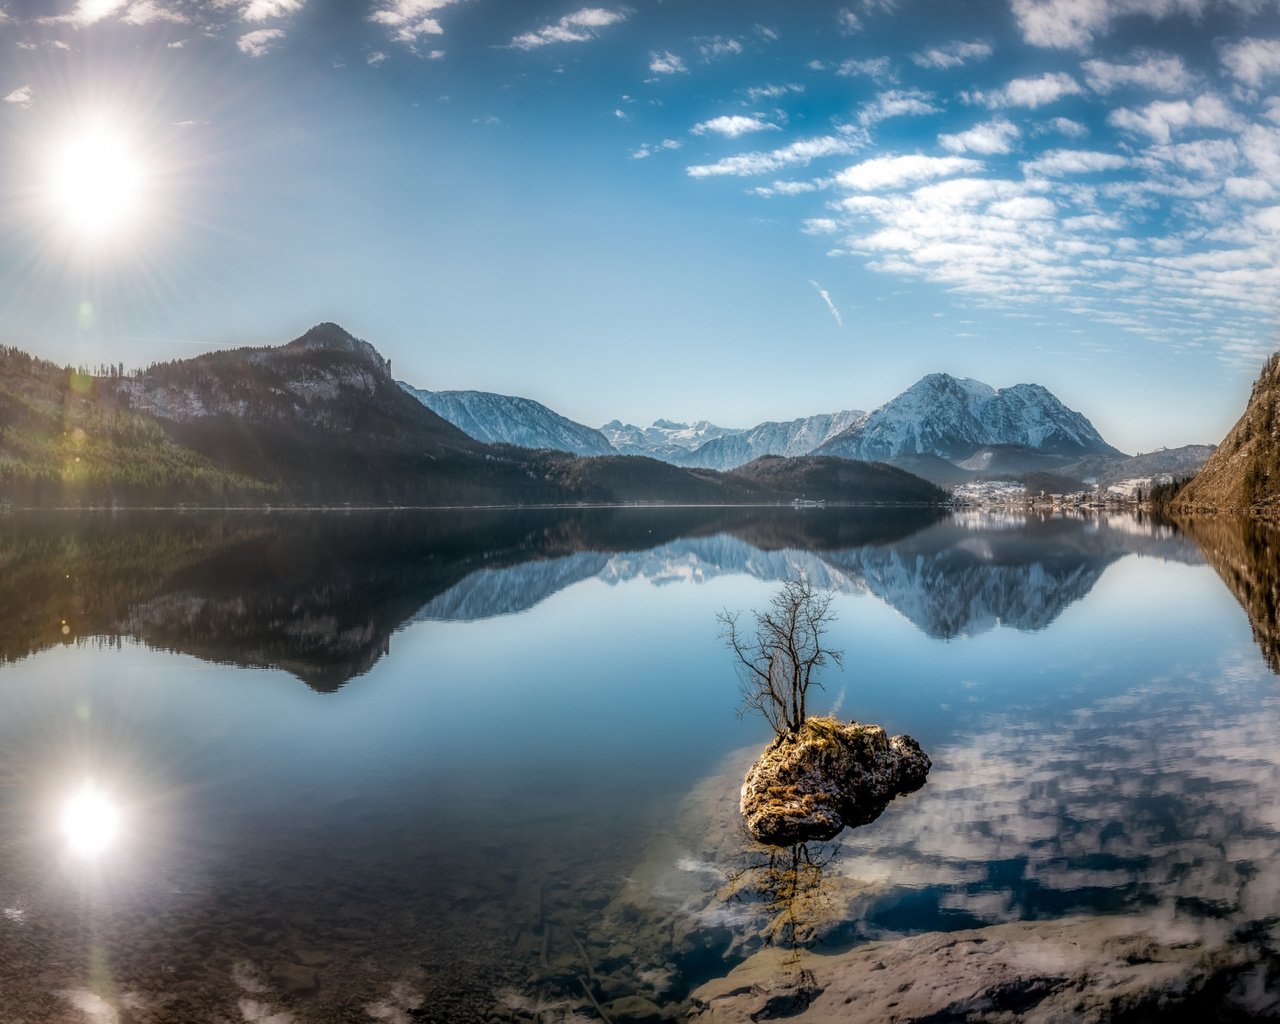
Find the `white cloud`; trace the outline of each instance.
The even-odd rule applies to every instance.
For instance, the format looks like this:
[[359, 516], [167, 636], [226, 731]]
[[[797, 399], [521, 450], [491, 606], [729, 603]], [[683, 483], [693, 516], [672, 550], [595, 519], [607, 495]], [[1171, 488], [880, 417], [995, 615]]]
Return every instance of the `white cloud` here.
[[1131, 163], [1130, 158], [1120, 154], [1082, 150], [1060, 150], [1049, 151], [1037, 158], [1022, 164], [1023, 171], [1028, 177], [1039, 176], [1055, 177], [1066, 174], [1092, 173], [1116, 170], [1128, 167]]
[[916, 89], [892, 90], [880, 94], [870, 103], [863, 106], [858, 113], [858, 122], [864, 127], [869, 127], [887, 119], [902, 116], [921, 116], [940, 112], [940, 109], [932, 104], [933, 94]]
[[1204, 10], [1208, 0], [1012, 0], [1011, 5], [1025, 41], [1035, 46], [1063, 49], [1083, 49], [1097, 36], [1106, 34], [1117, 17], [1143, 15], [1157, 19], [1180, 13], [1195, 16]]
[[1148, 159], [1170, 165], [1183, 172], [1197, 175], [1217, 181], [1225, 181], [1236, 169], [1241, 159], [1240, 148], [1233, 139], [1210, 139], [1170, 145], [1153, 147], [1145, 153]]
[[241, 35], [236, 43], [239, 50], [247, 55], [255, 58], [264, 56], [277, 46], [284, 37], [284, 31], [279, 29], [260, 29]]
[[1057, 208], [1052, 200], [1042, 196], [1015, 196], [1010, 198], [996, 201], [989, 204], [986, 213], [1001, 218], [1015, 220], [1043, 220], [1051, 218], [1055, 215]]
[[980, 61], [990, 57], [994, 50], [990, 44], [980, 41], [955, 41], [939, 47], [930, 48], [910, 55], [912, 62], [921, 68], [944, 69], [960, 66], [970, 61]]
[[79, 28], [88, 27], [113, 15], [125, 6], [126, 0], [78, 0], [71, 11], [65, 15], [51, 16], [38, 19], [41, 24], [53, 24], [64, 23]]
[[838, 28], [843, 35], [851, 35], [860, 32], [863, 27], [860, 17], [852, 11], [846, 8], [842, 8], [837, 13], [836, 19]]
[[242, 6], [242, 17], [245, 21], [257, 22], [284, 17], [294, 14], [303, 8], [306, 0], [250, 0]]
[[961, 94], [967, 102], [984, 105], [992, 109], [1007, 107], [1024, 107], [1034, 109], [1056, 101], [1064, 97], [1082, 94], [1083, 90], [1077, 81], [1070, 75], [1060, 72], [1044, 74], [1035, 78], [1021, 78], [1012, 80], [1002, 89], [990, 92], [978, 90]]
[[435, 15], [460, 0], [380, 0], [367, 20], [390, 29], [393, 40], [413, 46], [423, 37], [443, 35], [443, 28]]
[[[859, 0], [851, 7], [842, 8], [837, 13], [837, 25], [842, 34], [847, 35], [856, 34], [864, 29], [863, 19], [866, 15], [876, 13], [891, 13], [896, 7], [896, 0]], [[852, 7], [858, 8], [861, 13], [855, 12]]]
[[778, 130], [778, 126], [762, 120], [757, 116], [725, 115], [699, 123], [690, 128], [693, 134], [702, 135], [710, 132], [730, 138], [736, 138], [742, 135], [763, 131]]
[[1009, 153], [1015, 140], [1019, 138], [1020, 132], [1016, 125], [1002, 117], [980, 124], [964, 132], [938, 135], [938, 140], [942, 148], [952, 153], [970, 152], [988, 155]]
[[1226, 129], [1240, 127], [1241, 119], [1220, 97], [1206, 93], [1189, 103], [1185, 100], [1154, 102], [1139, 110], [1118, 107], [1108, 117], [1108, 122], [1115, 127], [1131, 132], [1145, 134], [1157, 142], [1167, 143], [1174, 131], [1192, 127], [1201, 127]]
[[1067, 117], [1058, 117], [1042, 123], [1037, 129], [1037, 133], [1041, 134], [1050, 131], [1072, 138], [1083, 138], [1089, 134], [1089, 129], [1083, 124]]
[[366, 63], [372, 67], [377, 67], [388, 59], [388, 55], [384, 52], [375, 50], [370, 52], [366, 58]]
[[740, 55], [743, 51], [743, 45], [739, 39], [716, 36], [705, 39], [699, 40], [699, 51], [704, 61], [713, 61], [727, 56]]
[[843, 328], [843, 319], [840, 312], [833, 302], [828, 291], [815, 281], [810, 278], [809, 282], [817, 292], [822, 299], [827, 308], [839, 327]]
[[1082, 65], [1088, 86], [1095, 91], [1104, 94], [1125, 86], [1135, 86], [1159, 92], [1179, 94], [1187, 92], [1194, 86], [1194, 80], [1180, 57], [1175, 55], [1147, 54], [1136, 64], [1118, 64], [1099, 59], [1085, 61]]
[[609, 10], [601, 8], [584, 8], [565, 16], [556, 23], [533, 32], [524, 33], [513, 38], [509, 46], [518, 49], [529, 50], [556, 43], [583, 42], [595, 38], [597, 30], [626, 20], [631, 12], [624, 8]]
[[849, 78], [856, 77], [868, 77], [876, 81], [896, 81], [896, 76], [893, 70], [892, 61], [886, 55], [876, 58], [844, 60], [836, 69], [837, 76]]
[[664, 139], [656, 144], [644, 144], [630, 154], [633, 159], [645, 159], [658, 152], [672, 150], [679, 150], [683, 144], [679, 139]]
[[24, 85], [13, 90], [3, 97], [3, 102], [9, 104], [15, 105], [25, 109], [30, 107], [34, 97], [34, 91], [30, 85]]
[[780, 149], [746, 153], [728, 157], [709, 165], [694, 165], [686, 168], [687, 175], [698, 178], [721, 176], [751, 176], [774, 172], [784, 167], [808, 165], [812, 160], [837, 155], [846, 155], [854, 152], [863, 145], [863, 141], [846, 135], [829, 135], [800, 140]]
[[775, 196], [792, 196], [811, 193], [822, 190], [830, 186], [830, 180], [820, 179], [813, 181], [796, 180], [788, 181], [776, 181], [768, 186], [760, 186], [747, 190], [752, 194], [765, 198], [771, 198]]
[[746, 92], [749, 102], [755, 103], [762, 99], [778, 99], [790, 94], [799, 94], [804, 92], [804, 85], [788, 83], [781, 85], [768, 85], [748, 88]]
[[688, 69], [681, 57], [667, 50], [660, 54], [655, 51], [650, 54], [649, 71], [655, 74], [670, 74], [687, 73]]
[[141, 26], [157, 23], [186, 24], [191, 21], [184, 13], [164, 6], [154, 0], [139, 0], [130, 5], [120, 20], [124, 23], [137, 26]]
[[1254, 88], [1260, 87], [1264, 80], [1280, 74], [1280, 40], [1248, 38], [1223, 46], [1220, 55], [1221, 62], [1231, 75], [1244, 84]]
[[908, 155], [873, 158], [847, 168], [834, 176], [836, 184], [848, 190], [864, 192], [896, 188], [931, 180], [980, 170], [983, 166], [979, 161], [960, 157], [937, 157], [914, 154]]

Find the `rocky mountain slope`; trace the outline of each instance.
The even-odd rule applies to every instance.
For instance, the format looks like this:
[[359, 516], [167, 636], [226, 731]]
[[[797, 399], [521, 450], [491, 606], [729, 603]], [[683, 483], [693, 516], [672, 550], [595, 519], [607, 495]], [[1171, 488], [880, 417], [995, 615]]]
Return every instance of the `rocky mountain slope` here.
[[434, 392], [415, 388], [403, 381], [398, 381], [401, 387], [428, 408], [475, 439], [489, 444], [509, 444], [534, 449], [553, 449], [586, 456], [618, 454], [615, 449], [601, 432], [569, 419], [530, 399], [471, 390]]
[[817, 454], [878, 461], [904, 455], [932, 454], [956, 462], [967, 458], [986, 445], [1018, 446], [1056, 455], [1117, 454], [1082, 414], [1069, 409], [1045, 388], [1035, 384], [1019, 384], [998, 391], [979, 381], [937, 373], [927, 376], [818, 449]]
[[1190, 512], [1203, 511], [1236, 512], [1273, 516], [1280, 514], [1280, 352], [1268, 360], [1252, 389], [1245, 412], [1195, 477], [1178, 494], [1171, 507], [1176, 511]]
[[644, 455], [683, 465], [689, 453], [709, 442], [723, 437], [741, 433], [738, 429], [721, 427], [704, 420], [690, 424], [662, 419], [657, 420], [649, 427], [642, 428], [614, 419], [599, 429], [618, 453], [629, 455]]
[[684, 458], [681, 464], [723, 470], [732, 469], [766, 455], [790, 457], [809, 455], [824, 443], [862, 420], [866, 414], [859, 410], [846, 410], [831, 414], [820, 414], [784, 422], [766, 421], [747, 430], [722, 436], [703, 443]]

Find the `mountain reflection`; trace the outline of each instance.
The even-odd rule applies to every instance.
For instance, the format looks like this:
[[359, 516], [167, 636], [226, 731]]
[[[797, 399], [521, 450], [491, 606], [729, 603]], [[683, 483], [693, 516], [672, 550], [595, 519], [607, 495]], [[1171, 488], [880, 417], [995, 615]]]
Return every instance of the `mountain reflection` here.
[[1197, 548], [1173, 529], [1123, 520], [1041, 517], [945, 516], [922, 509], [632, 509], [239, 515], [169, 514], [10, 516], [0, 518], [0, 658], [11, 661], [63, 642], [132, 640], [218, 662], [288, 670], [316, 690], [329, 692], [370, 669], [389, 649], [391, 633], [412, 620], [475, 620], [519, 612], [582, 580], [671, 582], [738, 573], [773, 581], [801, 570], [822, 587], [876, 595], [932, 637], [950, 638], [1003, 625], [1029, 630], [1046, 628], [1068, 605], [1086, 595], [1108, 565], [1130, 552], [1198, 562]]

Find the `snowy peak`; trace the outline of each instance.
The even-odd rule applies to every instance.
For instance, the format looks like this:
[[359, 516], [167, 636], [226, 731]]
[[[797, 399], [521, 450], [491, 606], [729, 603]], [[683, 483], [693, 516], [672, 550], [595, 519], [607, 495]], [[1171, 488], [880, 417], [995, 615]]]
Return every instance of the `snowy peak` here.
[[766, 455], [793, 457], [808, 455], [824, 443], [865, 418], [866, 414], [859, 410], [845, 410], [832, 414], [821, 414], [783, 422], [767, 421], [745, 431], [712, 440], [693, 450], [685, 465], [721, 470], [733, 469]]
[[415, 388], [400, 380], [400, 387], [438, 415], [475, 439], [490, 444], [504, 443], [534, 449], [550, 449], [588, 456], [614, 454], [614, 448], [601, 432], [566, 418], [534, 400], [479, 391], [449, 391], [433, 392]]
[[953, 460], [967, 458], [980, 448], [991, 445], [1021, 446], [1060, 454], [1116, 453], [1083, 415], [1067, 408], [1050, 392], [1038, 384], [1020, 384], [997, 391], [983, 382], [936, 372], [925, 377], [823, 446], [818, 453], [878, 461], [908, 455], [934, 455]]
[[604, 425], [600, 431], [619, 454], [648, 456], [681, 465], [689, 464], [687, 455], [710, 441], [742, 433], [740, 429], [720, 427], [705, 420], [689, 423], [658, 419], [650, 426], [645, 428], [623, 423], [616, 419]]

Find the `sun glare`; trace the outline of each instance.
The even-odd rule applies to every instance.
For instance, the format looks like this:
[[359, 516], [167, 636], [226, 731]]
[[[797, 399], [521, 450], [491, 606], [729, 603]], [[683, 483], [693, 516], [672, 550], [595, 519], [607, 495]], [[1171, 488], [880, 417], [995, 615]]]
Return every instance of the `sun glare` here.
[[71, 850], [78, 855], [89, 858], [97, 857], [109, 848], [118, 838], [120, 830], [120, 811], [110, 797], [91, 781], [87, 781], [64, 803], [61, 822], [63, 834]]
[[70, 232], [92, 242], [116, 235], [127, 229], [137, 218], [142, 204], [146, 173], [125, 133], [104, 124], [94, 124], [82, 128], [62, 142], [54, 153], [49, 180], [49, 200]]

